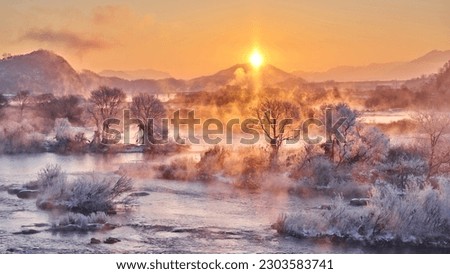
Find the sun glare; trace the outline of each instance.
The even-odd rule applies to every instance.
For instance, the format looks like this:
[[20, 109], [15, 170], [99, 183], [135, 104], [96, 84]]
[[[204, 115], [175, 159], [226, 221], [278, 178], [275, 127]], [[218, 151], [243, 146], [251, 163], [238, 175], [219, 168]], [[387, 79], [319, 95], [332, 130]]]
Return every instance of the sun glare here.
[[249, 59], [250, 64], [255, 68], [260, 68], [264, 61], [264, 57], [262, 55], [258, 50], [254, 50], [250, 56]]

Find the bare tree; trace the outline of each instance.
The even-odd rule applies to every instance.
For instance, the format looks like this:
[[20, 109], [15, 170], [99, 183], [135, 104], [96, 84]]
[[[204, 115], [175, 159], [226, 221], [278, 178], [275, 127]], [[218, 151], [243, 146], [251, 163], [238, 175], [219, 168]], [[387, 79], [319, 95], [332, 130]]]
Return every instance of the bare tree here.
[[[132, 102], [130, 107], [132, 115], [140, 119], [143, 124], [139, 125], [142, 130], [147, 126], [150, 128], [147, 128], [149, 134], [161, 133], [163, 129], [160, 127], [160, 123], [161, 119], [165, 117], [166, 113], [166, 109], [161, 101], [153, 95], [145, 94], [141, 93], [132, 98]], [[147, 124], [148, 119], [152, 119], [153, 123], [152, 125]], [[145, 143], [145, 138], [143, 140]]]
[[52, 93], [43, 93], [45, 94], [40, 94], [33, 97], [33, 101], [34, 103], [39, 105], [40, 104], [49, 103], [56, 98], [55, 97]]
[[92, 91], [89, 100], [90, 104], [87, 110], [93, 119], [97, 127], [98, 135], [102, 136], [102, 139], [105, 140], [105, 130], [109, 129], [110, 123], [109, 118], [114, 118], [119, 112], [126, 99], [125, 93], [121, 90], [117, 88], [113, 88], [102, 86], [96, 90]]
[[24, 90], [16, 94], [16, 95], [13, 99], [13, 101], [17, 102], [19, 106], [20, 110], [20, 117], [22, 120], [23, 115], [23, 111], [25, 107], [29, 101], [31, 97], [30, 95], [31, 95], [30, 91]]
[[82, 115], [84, 110], [82, 106], [83, 98], [73, 95], [64, 96], [56, 98], [52, 95], [45, 94], [35, 97], [36, 106], [41, 115], [51, 120], [54, 120], [58, 118], [68, 118], [70, 122], [79, 125], [83, 125], [82, 119]]
[[269, 142], [272, 150], [271, 157], [272, 160], [276, 160], [279, 149], [284, 141], [288, 140], [295, 137], [295, 131], [293, 130], [288, 131], [289, 125], [292, 125], [294, 120], [299, 118], [300, 115], [299, 110], [295, 105], [289, 102], [275, 99], [264, 99], [258, 106], [255, 111], [260, 124], [261, 128]]
[[0, 119], [2, 115], [2, 111], [6, 106], [7, 108], [8, 102], [8, 101], [6, 97], [2, 94], [0, 94]]
[[450, 132], [450, 116], [447, 114], [431, 111], [426, 112], [419, 112], [412, 115], [412, 119], [417, 124], [419, 133], [421, 136], [426, 136], [421, 140], [425, 140], [425, 151], [427, 155], [428, 167], [427, 179], [444, 171], [449, 171], [450, 165], [450, 141], [447, 136]]

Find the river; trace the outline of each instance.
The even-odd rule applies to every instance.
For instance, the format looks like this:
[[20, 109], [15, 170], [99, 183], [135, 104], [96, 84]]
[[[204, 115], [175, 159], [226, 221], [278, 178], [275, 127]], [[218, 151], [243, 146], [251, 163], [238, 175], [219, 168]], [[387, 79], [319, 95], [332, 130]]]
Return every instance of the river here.
[[[48, 153], [27, 155], [0, 155], [0, 253], [196, 253], [356, 253], [395, 252], [399, 250], [376, 250], [359, 245], [339, 244], [324, 240], [309, 240], [280, 235], [270, 227], [281, 213], [289, 213], [304, 208], [310, 208], [321, 204], [316, 200], [301, 199], [292, 195], [267, 193], [250, 193], [219, 183], [208, 184], [197, 182], [186, 182], [149, 179], [134, 179], [136, 190], [148, 192], [150, 195], [137, 198], [137, 205], [132, 210], [112, 216], [111, 222], [120, 226], [111, 231], [57, 233], [49, 231], [46, 225], [51, 223], [54, 218], [53, 214], [37, 209], [34, 199], [21, 199], [7, 193], [6, 188], [11, 185], [20, 185], [34, 179], [41, 168], [49, 164], [58, 164], [70, 175], [76, 175], [87, 172], [114, 172], [123, 164], [139, 163], [143, 161], [158, 161], [147, 159], [143, 154], [135, 153], [108, 155], [91, 154], [66, 156]], [[90, 245], [90, 238], [105, 239], [109, 237], [116, 237], [122, 241], [113, 245], [104, 244]], [[32, 235], [13, 234], [31, 227], [42, 232]], [[407, 249], [399, 252], [421, 252]]]

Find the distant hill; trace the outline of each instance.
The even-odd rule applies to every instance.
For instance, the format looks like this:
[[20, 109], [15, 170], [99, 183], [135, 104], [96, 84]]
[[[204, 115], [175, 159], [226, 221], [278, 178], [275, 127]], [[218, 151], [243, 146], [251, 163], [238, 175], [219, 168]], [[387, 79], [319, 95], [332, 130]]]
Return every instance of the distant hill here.
[[79, 75], [70, 65], [65, 59], [46, 50], [39, 50], [28, 54], [15, 56], [0, 60], [0, 93], [15, 93], [22, 90], [29, 90], [38, 93], [56, 92], [59, 94], [64, 94], [83, 93], [85, 90]]
[[262, 67], [256, 72], [249, 64], [238, 64], [220, 71], [212, 75], [195, 78], [187, 81], [187, 86], [189, 87], [189, 91], [194, 91], [205, 90], [210, 91], [215, 90], [226, 85], [244, 85], [252, 81], [255, 77], [260, 80], [262, 86], [269, 86], [277, 84], [282, 85], [283, 82], [295, 79], [300, 83], [305, 83], [305, 81], [299, 77], [286, 72], [269, 64]]
[[86, 91], [91, 91], [95, 89], [100, 86], [105, 86], [116, 87], [121, 89], [128, 93], [165, 93], [180, 92], [185, 91], [185, 81], [172, 78], [157, 80], [145, 79], [139, 80], [135, 80], [131, 81], [116, 77], [104, 77], [97, 74], [91, 71], [85, 70], [79, 74], [84, 87]]
[[172, 78], [172, 77], [169, 73], [151, 69], [146, 69], [144, 70], [120, 71], [114, 70], [106, 70], [102, 71], [98, 74], [105, 77], [114, 77], [121, 78], [127, 80], [131, 80], [150, 79], [154, 79], [156, 80], [161, 79]]
[[52, 92], [56, 95], [77, 94], [87, 95], [91, 91], [102, 85], [117, 87], [128, 93], [166, 93], [208, 91], [216, 91], [226, 85], [245, 85], [252, 81], [257, 76], [263, 85], [271, 85], [278, 84], [282, 86], [285, 82], [300, 84], [306, 82], [300, 78], [270, 65], [265, 65], [255, 72], [249, 64], [239, 64], [213, 74], [188, 80], [181, 80], [172, 78], [156, 79], [140, 79], [132, 80], [114, 76], [106, 76], [87, 70], [77, 73], [64, 58], [49, 51], [39, 50], [28, 54], [9, 57], [0, 61], [0, 93], [16, 93], [21, 90], [29, 90], [37, 94]]
[[[441, 95], [447, 94], [447, 97], [450, 93], [450, 61], [444, 65], [437, 74], [430, 77], [428, 77], [427, 81], [422, 89], [427, 90], [432, 92], [436, 92], [439, 94], [443, 94]], [[443, 99], [448, 101], [447, 98]]]
[[297, 71], [293, 73], [309, 81], [313, 81], [318, 82], [331, 80], [343, 82], [356, 81], [371, 81], [380, 80], [384, 81], [391, 80], [405, 80], [435, 73], [448, 61], [450, 60], [450, 50], [444, 51], [434, 50], [416, 59], [410, 61], [404, 62], [378, 63], [371, 64], [367, 66], [341, 66], [333, 68], [323, 72], [307, 72]]

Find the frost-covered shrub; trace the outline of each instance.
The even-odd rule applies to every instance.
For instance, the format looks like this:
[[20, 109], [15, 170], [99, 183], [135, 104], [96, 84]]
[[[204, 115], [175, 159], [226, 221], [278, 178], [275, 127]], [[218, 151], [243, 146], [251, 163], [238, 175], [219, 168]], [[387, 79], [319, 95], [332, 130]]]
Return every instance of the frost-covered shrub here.
[[380, 162], [384, 160], [387, 154], [389, 147], [389, 140], [378, 128], [371, 126], [357, 124], [357, 125], [347, 130], [346, 142], [341, 142], [336, 146], [336, 150], [338, 164], [354, 164], [359, 162], [363, 162], [372, 165]]
[[305, 183], [311, 187], [320, 188], [327, 187], [332, 184], [334, 185], [350, 181], [349, 175], [349, 171], [350, 167], [346, 169], [342, 168], [337, 170], [335, 165], [328, 157], [322, 156], [316, 156], [308, 159], [306, 163], [302, 164], [301, 170], [296, 167], [294, 174], [291, 174], [291, 177], [293, 177], [299, 182]]
[[323, 153], [318, 146], [314, 145], [304, 145], [300, 150], [293, 154], [286, 156], [286, 167], [289, 168], [289, 177], [299, 180], [298, 179], [305, 177], [305, 170], [314, 158], [319, 157], [324, 154]]
[[8, 121], [4, 121], [0, 126], [0, 153], [29, 153], [40, 152], [45, 151], [44, 144], [45, 136], [37, 131], [32, 122], [27, 120], [24, 120], [20, 122]]
[[358, 119], [362, 113], [352, 109], [346, 104], [341, 103], [334, 105], [327, 105], [322, 107], [323, 110], [328, 109], [332, 110], [333, 119], [337, 120], [341, 119], [345, 119], [339, 129], [339, 131], [345, 140], [343, 140], [335, 136], [328, 142], [321, 145], [325, 153], [332, 161], [337, 163], [338, 166], [342, 165], [359, 163], [363, 162], [372, 165], [383, 160], [387, 153], [389, 146], [389, 140], [386, 135], [381, 132], [377, 127], [362, 124]]
[[416, 242], [421, 243], [428, 239], [438, 238], [449, 233], [450, 220], [448, 214], [450, 210], [448, 202], [450, 195], [447, 188], [438, 191], [430, 186], [426, 186], [422, 189], [417, 186], [410, 187], [400, 194], [397, 189], [389, 185], [381, 185], [372, 191], [372, 201], [368, 208], [374, 215], [374, 229], [372, 233], [374, 237], [391, 237], [408, 242]]
[[55, 136], [56, 140], [68, 140], [72, 139], [73, 135], [72, 129], [72, 125], [70, 123], [67, 118], [58, 118], [55, 120], [55, 124], [54, 128], [55, 132]]
[[298, 237], [311, 237], [311, 238], [327, 236], [349, 237], [358, 238], [358, 230], [361, 224], [360, 216], [351, 212], [341, 195], [337, 197], [333, 199], [330, 210], [321, 210], [320, 212], [309, 210], [308, 211], [304, 210], [295, 215], [279, 218], [275, 226], [279, 233], [284, 233]]
[[188, 157], [181, 157], [173, 159], [169, 164], [159, 165], [158, 170], [159, 174], [156, 176], [163, 179], [174, 180], [195, 180], [197, 177], [197, 173], [196, 162], [192, 158]]
[[75, 212], [80, 212], [86, 214], [99, 211], [105, 212], [109, 212], [114, 209], [114, 208], [117, 203], [121, 203], [124, 201], [119, 199], [123, 194], [132, 191], [132, 180], [124, 176], [119, 177], [115, 176], [100, 178], [94, 175], [89, 176], [83, 176], [75, 180], [70, 186], [70, 190], [67, 197], [63, 202], [68, 209]]
[[401, 146], [390, 148], [386, 161], [384, 161], [377, 166], [376, 173], [377, 177], [402, 189], [406, 188], [409, 185], [420, 185], [424, 183], [426, 175], [428, 172], [428, 168], [426, 160], [422, 152], [413, 147]]
[[38, 174], [38, 179], [35, 181], [31, 182], [31, 184], [35, 184], [37, 188], [44, 189], [48, 189], [46, 188], [52, 187], [58, 184], [65, 184], [65, 182], [67, 178], [66, 174], [64, 173], [59, 165], [47, 165], [45, 168], [41, 169], [41, 170]]
[[70, 212], [61, 216], [57, 220], [53, 221], [52, 225], [52, 229], [60, 231], [61, 230], [65, 231], [84, 230], [95, 230], [103, 228], [105, 224], [109, 223], [109, 217], [103, 212], [95, 212], [88, 215], [84, 215], [80, 213], [74, 213]]
[[349, 176], [347, 177], [344, 175], [339, 175], [342, 176], [339, 180], [333, 180], [328, 186], [328, 194], [332, 195], [336, 195], [336, 194], [340, 195], [344, 198], [348, 199], [357, 198], [364, 198], [368, 197], [371, 190], [372, 185], [363, 183], [354, 183]]
[[202, 154], [200, 161], [196, 166], [197, 170], [197, 179], [204, 181], [211, 181], [222, 175], [233, 178], [236, 186], [244, 188], [253, 189], [259, 188], [265, 174], [269, 171], [270, 167], [269, 162], [270, 158], [268, 152], [262, 149], [251, 147], [244, 147], [233, 150], [219, 146], [214, 146]]
[[76, 132], [67, 118], [57, 118], [55, 121], [55, 125], [54, 127], [56, 143], [53, 143], [52, 150], [60, 153], [75, 152], [82, 152], [87, 151], [88, 145], [88, 141], [83, 132]]
[[[253, 149], [252, 151], [241, 151], [244, 152], [241, 156], [240, 152], [237, 156], [241, 157], [241, 168], [235, 184], [237, 187], [249, 189], [259, 189], [265, 180], [266, 176], [270, 173], [270, 168], [271, 162], [266, 151]], [[236, 159], [239, 164], [240, 161]]]
[[313, 161], [312, 167], [313, 171], [313, 175], [312, 179], [313, 179], [315, 185], [320, 186], [326, 186], [334, 179], [333, 172], [334, 174], [333, 166], [327, 159], [317, 158]]
[[226, 172], [224, 169], [224, 163], [226, 158], [230, 156], [230, 151], [221, 146], [216, 145], [203, 153], [199, 161], [196, 166], [198, 173], [198, 179], [205, 181], [211, 181], [214, 177], [214, 175], [220, 174]]
[[187, 157], [176, 158], [168, 164], [161, 165], [158, 169], [160, 178], [174, 180], [197, 180], [211, 182], [215, 180], [222, 180], [224, 175], [229, 183], [231, 181], [238, 187], [252, 189], [259, 188], [264, 178], [270, 171], [269, 156], [265, 150], [257, 148], [240, 148], [233, 150], [218, 146], [214, 146], [201, 155], [200, 161], [196, 162], [191, 158]]
[[85, 175], [78, 178], [73, 181], [68, 181], [66, 175], [62, 172], [58, 166], [51, 166], [44, 169], [40, 172], [38, 180], [30, 183], [37, 186], [40, 190], [36, 203], [39, 208], [46, 209], [55, 209], [68, 210], [85, 214], [96, 212], [111, 212], [118, 204], [122, 204], [126, 202], [124, 195], [132, 191], [132, 181], [128, 177], [113, 175], [107, 176]]
[[301, 237], [313, 237], [336, 236], [342, 238], [368, 242], [374, 244], [379, 242], [406, 243], [420, 245], [436, 245], [447, 246], [450, 239], [450, 190], [448, 181], [438, 190], [428, 186], [422, 188], [416, 187], [408, 188], [402, 193], [397, 188], [389, 184], [378, 184], [372, 190], [370, 201], [367, 207], [350, 207], [341, 196], [334, 199], [330, 210], [315, 211], [311, 210], [304, 210], [294, 215], [279, 218], [274, 226], [279, 232]]

